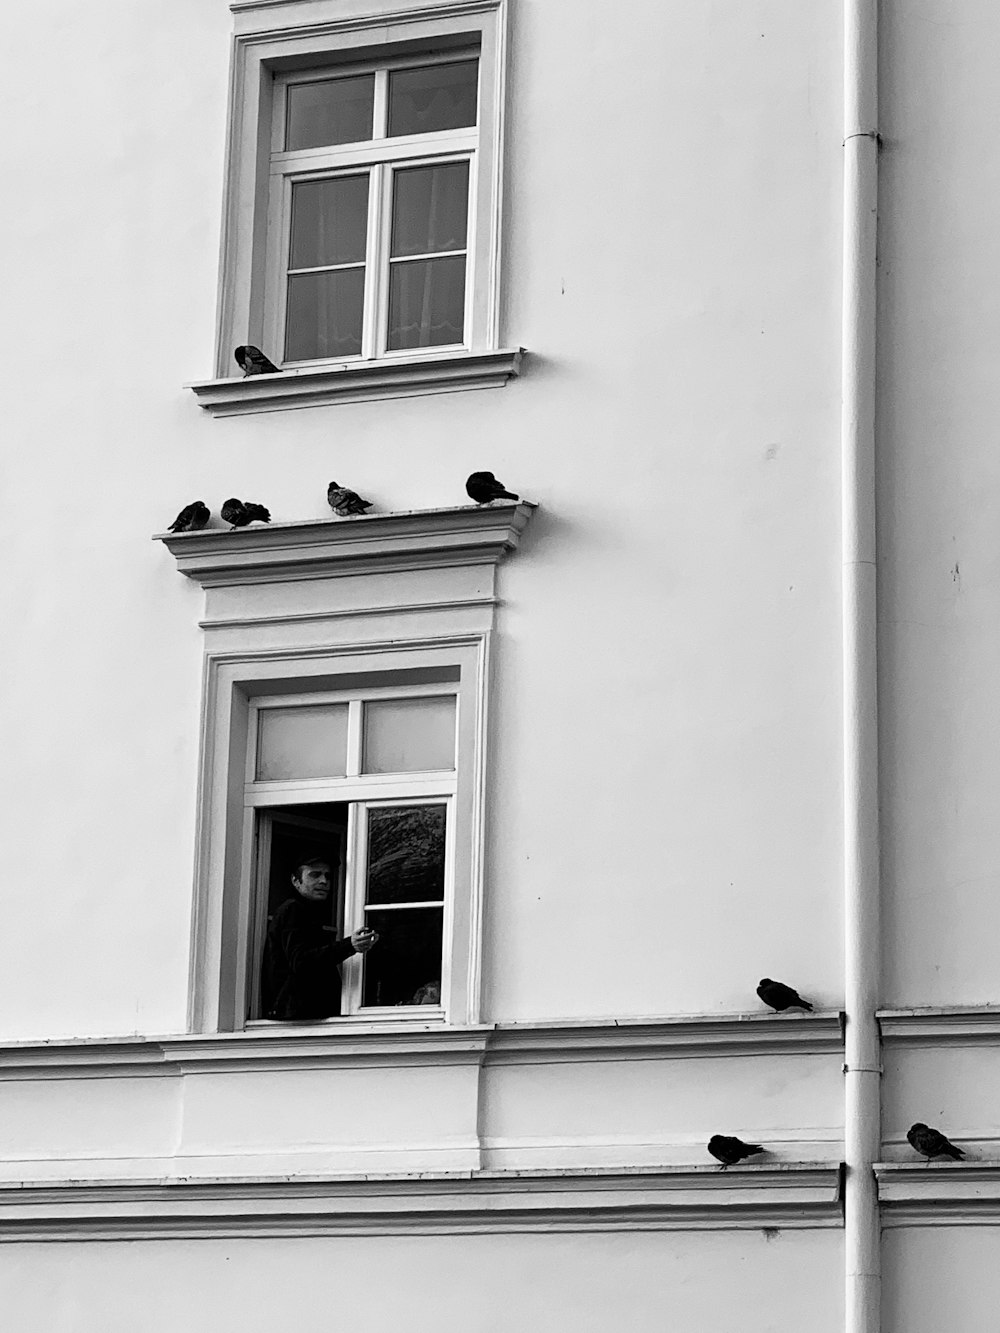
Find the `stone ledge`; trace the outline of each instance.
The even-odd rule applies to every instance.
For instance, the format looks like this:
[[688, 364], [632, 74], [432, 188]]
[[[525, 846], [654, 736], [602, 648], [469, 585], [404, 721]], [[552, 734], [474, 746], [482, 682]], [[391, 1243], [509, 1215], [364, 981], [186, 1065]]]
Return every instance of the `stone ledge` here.
[[919, 1045], [923, 1046], [960, 1045], [1000, 1045], [1000, 1006], [976, 1006], [936, 1007], [884, 1010], [877, 1013], [883, 1042], [888, 1045]]
[[207, 529], [191, 533], [160, 533], [152, 539], [162, 542], [176, 559], [178, 570], [206, 587], [262, 583], [475, 564], [495, 564], [518, 545], [520, 535], [537, 506], [530, 500], [425, 510], [403, 511], [341, 519], [254, 526], [239, 530]]
[[885, 1162], [874, 1165], [884, 1226], [943, 1225], [997, 1225], [1000, 1221], [1000, 1160], [985, 1161], [981, 1159], [962, 1162]]
[[821, 1161], [782, 1167], [604, 1169], [525, 1172], [464, 1172], [407, 1176], [277, 1178], [262, 1177], [37, 1183], [0, 1187], [0, 1240], [111, 1239], [218, 1236], [433, 1234], [465, 1232], [739, 1229], [765, 1226], [832, 1227], [841, 1226], [841, 1164]]
[[0, 1045], [0, 1081], [17, 1079], [128, 1077], [265, 1070], [480, 1063], [528, 1064], [583, 1061], [766, 1055], [785, 1052], [791, 1055], [823, 1053], [841, 1055], [842, 1037], [839, 1013], [824, 1013], [800, 1016], [743, 1015], [591, 1020], [467, 1026], [403, 1023], [377, 1025], [344, 1019], [303, 1027], [279, 1026], [236, 1033], [93, 1039]]
[[520, 371], [523, 349], [507, 349], [482, 353], [454, 353], [404, 359], [341, 363], [322, 367], [285, 370], [277, 374], [198, 381], [186, 386], [194, 393], [200, 406], [217, 416], [223, 416], [387, 398], [452, 392], [466, 389], [501, 388]]

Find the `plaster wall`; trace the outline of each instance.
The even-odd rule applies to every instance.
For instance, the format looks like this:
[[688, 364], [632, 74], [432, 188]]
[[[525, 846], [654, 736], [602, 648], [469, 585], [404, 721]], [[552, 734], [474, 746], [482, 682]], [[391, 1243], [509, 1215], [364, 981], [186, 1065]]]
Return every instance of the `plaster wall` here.
[[990, 119], [996, 95], [992, 53], [1000, 39], [1000, 11], [985, 0], [882, 0], [881, 15], [879, 306], [879, 493], [880, 719], [885, 936], [884, 1003], [891, 1006], [995, 1003], [998, 997], [995, 940], [1000, 882], [1000, 766], [1000, 716], [996, 707], [996, 682], [1000, 673], [1000, 625], [996, 613], [1000, 552], [996, 539], [1000, 472], [995, 430], [1000, 393], [995, 369], [1000, 348], [1000, 308], [989, 276], [1000, 262], [1000, 171]]
[[490, 782], [485, 1019], [729, 1011], [757, 1007], [752, 988], [764, 972], [801, 982], [822, 1007], [840, 1003], [838, 461], [840, 173], [840, 6], [831, 3], [623, 0], [610, 24], [602, 5], [513, 4], [507, 155], [503, 340], [530, 350], [525, 376], [505, 389], [212, 420], [181, 385], [210, 372], [214, 327], [230, 17], [223, 0], [106, 0], [84, 7], [58, 0], [4, 15], [11, 58], [3, 86], [13, 208], [0, 221], [0, 253], [13, 256], [0, 356], [13, 386], [2, 563], [1, 615], [10, 635], [2, 711], [5, 893], [0, 1038], [180, 1031], [185, 1026], [201, 670], [200, 594], [148, 538], [196, 495], [217, 507], [231, 493], [268, 503], [277, 521], [321, 516], [330, 475], [361, 487], [385, 510], [461, 502], [466, 473], [487, 466], [541, 506], [518, 553], [503, 569]]
[[669, 1329], [731, 1333], [776, 1333], [788, 1327], [808, 1327], [811, 1333], [833, 1333], [841, 1327], [841, 1293], [836, 1271], [841, 1239], [834, 1231], [687, 1235], [638, 1231], [614, 1234], [356, 1238], [177, 1242], [11, 1247], [0, 1277], [0, 1297], [12, 1328], [44, 1328], [51, 1333], [131, 1333], [139, 1326], [149, 1333], [212, 1333], [220, 1327], [256, 1331], [288, 1326], [312, 1333], [344, 1318], [361, 1333], [404, 1327], [410, 1333], [433, 1333], [453, 1328], [502, 1333], [531, 1328], [600, 1333], [612, 1326], [648, 1333]]
[[883, 1234], [883, 1333], [938, 1333], [945, 1328], [960, 1330], [964, 1333], [996, 1333], [1000, 1303], [1000, 1276], [995, 1262], [1000, 1231], [996, 1226], [925, 1226], [892, 1228]]

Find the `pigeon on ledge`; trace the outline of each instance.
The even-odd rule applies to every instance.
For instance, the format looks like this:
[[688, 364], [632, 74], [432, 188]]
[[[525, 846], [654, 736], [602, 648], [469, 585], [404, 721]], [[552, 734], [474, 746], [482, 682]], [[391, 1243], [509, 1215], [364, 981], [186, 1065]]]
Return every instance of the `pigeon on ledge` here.
[[204, 528], [210, 519], [210, 510], [200, 499], [187, 505], [181, 510], [168, 530], [174, 532], [185, 532], [194, 531]]
[[812, 1004], [802, 998], [796, 990], [780, 982], [765, 977], [760, 982], [755, 992], [762, 1001], [776, 1011], [781, 1011], [794, 1007], [798, 1007], [810, 1012], [814, 1011]]
[[221, 509], [221, 516], [224, 521], [231, 524], [231, 531], [241, 527], [247, 526], [254, 521], [270, 522], [270, 512], [265, 506], [249, 502], [243, 502], [236, 498], [227, 499]]
[[492, 472], [482, 471], [472, 473], [468, 478], [466, 484], [467, 495], [479, 505], [487, 504], [498, 499], [519, 500], [519, 496], [506, 490], [501, 482], [497, 480]]

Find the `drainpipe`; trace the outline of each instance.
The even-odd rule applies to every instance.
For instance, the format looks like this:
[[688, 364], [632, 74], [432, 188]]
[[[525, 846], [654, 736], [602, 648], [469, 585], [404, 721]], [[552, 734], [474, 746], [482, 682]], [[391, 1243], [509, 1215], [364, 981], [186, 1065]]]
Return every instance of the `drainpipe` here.
[[881, 1136], [881, 1053], [875, 1012], [879, 1002], [880, 938], [876, 637], [875, 488], [875, 318], [877, 175], [877, 0], [844, 0], [844, 184], [842, 358], [842, 528], [844, 860], [846, 1022], [845, 1043], [845, 1327], [848, 1333], [878, 1333], [880, 1326], [880, 1221], [873, 1163], [879, 1159]]

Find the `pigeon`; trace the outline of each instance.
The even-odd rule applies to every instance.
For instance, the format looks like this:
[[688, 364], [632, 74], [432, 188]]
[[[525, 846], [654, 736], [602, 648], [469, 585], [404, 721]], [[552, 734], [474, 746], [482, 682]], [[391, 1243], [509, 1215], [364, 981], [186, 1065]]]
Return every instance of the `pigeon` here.
[[244, 372], [244, 377], [266, 374], [281, 373], [278, 367], [256, 347], [251, 345], [240, 345], [234, 351], [235, 360]]
[[243, 502], [236, 498], [230, 498], [222, 505], [221, 516], [224, 521], [231, 524], [231, 531], [248, 525], [254, 521], [270, 522], [270, 511], [262, 505], [249, 502]]
[[762, 1146], [745, 1143], [737, 1137], [715, 1134], [710, 1139], [707, 1145], [708, 1152], [722, 1163], [723, 1167], [736, 1164], [746, 1158], [766, 1151]]
[[487, 504], [498, 499], [519, 500], [519, 496], [508, 492], [501, 483], [497, 480], [492, 472], [484, 471], [471, 473], [466, 482], [466, 492], [477, 505]]
[[330, 481], [327, 492], [327, 499], [330, 506], [337, 515], [341, 516], [362, 515], [372, 506], [372, 502], [362, 499], [355, 491], [339, 486], [336, 482]]
[[189, 532], [204, 528], [210, 519], [210, 510], [200, 499], [187, 505], [181, 510], [168, 530], [174, 532]]
[[798, 1007], [810, 1012], [814, 1011], [812, 1004], [805, 1000], [792, 988], [770, 978], [764, 977], [756, 989], [756, 993], [762, 1001], [776, 1011], [782, 1011], [792, 1007]]
[[921, 1122], [912, 1124], [906, 1136], [909, 1143], [917, 1152], [929, 1159], [939, 1156], [947, 1156], [955, 1160], [963, 1160], [964, 1152], [951, 1143], [943, 1134]]

